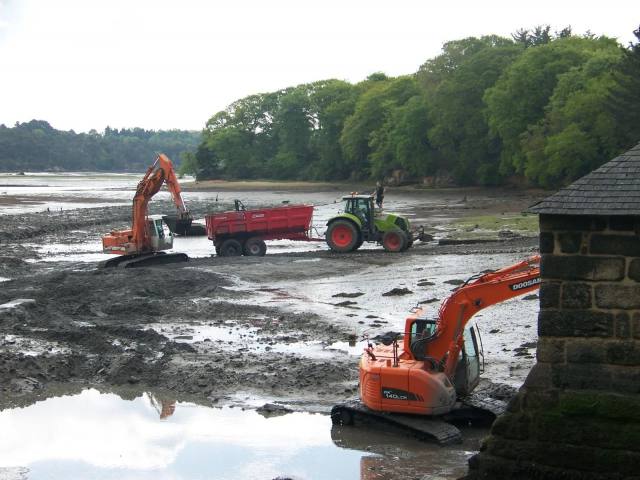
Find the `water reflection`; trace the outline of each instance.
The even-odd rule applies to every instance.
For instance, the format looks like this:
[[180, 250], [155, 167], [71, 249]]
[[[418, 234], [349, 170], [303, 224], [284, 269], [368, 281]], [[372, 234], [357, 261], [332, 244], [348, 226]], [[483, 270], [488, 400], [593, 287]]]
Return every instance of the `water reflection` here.
[[70, 479], [79, 478], [129, 479], [170, 479], [203, 478], [228, 479], [271, 479], [279, 476], [300, 479], [358, 479], [360, 452], [336, 448], [330, 437], [331, 422], [327, 415], [295, 413], [267, 419], [255, 412], [229, 408], [209, 408], [145, 394], [128, 402], [113, 394], [102, 394], [96, 390], [85, 390], [79, 394], [48, 399], [25, 408], [8, 409], [0, 413], [0, 479], [3, 467], [27, 468], [26, 479]]
[[[443, 448], [389, 432], [384, 427], [372, 428], [333, 427], [328, 415], [296, 413], [265, 417], [253, 410], [203, 407], [192, 403], [176, 401], [169, 395], [145, 393], [127, 401], [115, 394], [89, 389], [76, 394], [52, 398], [25, 407], [0, 411], [0, 479], [38, 480], [43, 479], [234, 479], [273, 479], [278, 478], [332, 480], [358, 480], [412, 478], [456, 478], [464, 472], [467, 457], [474, 451], [480, 434], [470, 430], [463, 445]], [[131, 391], [122, 395], [131, 398]]]

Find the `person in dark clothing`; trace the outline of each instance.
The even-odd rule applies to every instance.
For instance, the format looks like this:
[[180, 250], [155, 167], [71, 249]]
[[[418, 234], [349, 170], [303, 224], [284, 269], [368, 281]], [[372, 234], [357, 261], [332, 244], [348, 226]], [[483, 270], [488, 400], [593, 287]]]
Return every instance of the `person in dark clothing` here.
[[375, 198], [376, 196], [375, 201], [378, 208], [382, 208], [383, 201], [384, 197], [384, 193], [385, 191], [384, 187], [380, 181], [376, 182]]

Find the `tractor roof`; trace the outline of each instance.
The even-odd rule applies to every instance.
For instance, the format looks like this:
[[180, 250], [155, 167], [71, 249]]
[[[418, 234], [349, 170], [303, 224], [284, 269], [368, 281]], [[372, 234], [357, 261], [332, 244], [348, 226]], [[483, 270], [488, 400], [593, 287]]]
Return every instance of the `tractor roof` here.
[[370, 199], [374, 196], [370, 194], [350, 194], [352, 195], [347, 195], [342, 197], [342, 200], [347, 200], [352, 198], [361, 199]]

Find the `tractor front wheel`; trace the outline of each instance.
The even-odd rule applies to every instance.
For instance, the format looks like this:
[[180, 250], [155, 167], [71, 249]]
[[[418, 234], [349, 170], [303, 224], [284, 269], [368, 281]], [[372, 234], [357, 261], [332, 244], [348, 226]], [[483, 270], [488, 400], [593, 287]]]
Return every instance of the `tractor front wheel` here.
[[400, 252], [406, 249], [408, 239], [406, 235], [403, 231], [389, 231], [385, 232], [382, 238], [382, 242], [384, 249], [388, 252]]
[[331, 250], [342, 253], [349, 252], [355, 249], [359, 236], [355, 225], [351, 222], [347, 220], [337, 220], [332, 223], [329, 226], [326, 233], [326, 241]]

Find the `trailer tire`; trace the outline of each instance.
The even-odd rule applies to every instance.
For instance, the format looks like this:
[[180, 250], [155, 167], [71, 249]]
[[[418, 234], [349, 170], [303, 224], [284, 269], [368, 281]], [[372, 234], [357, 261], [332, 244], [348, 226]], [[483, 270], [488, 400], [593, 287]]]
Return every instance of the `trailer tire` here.
[[397, 230], [393, 230], [391, 231], [385, 232], [382, 238], [382, 242], [384, 249], [388, 252], [396, 253], [402, 251], [406, 249], [408, 239], [406, 235], [403, 231]]
[[339, 219], [332, 222], [329, 226], [325, 235], [326, 241], [332, 251], [343, 253], [353, 251], [358, 241], [359, 233], [354, 223], [348, 220]]
[[242, 246], [238, 240], [234, 239], [228, 239], [223, 241], [219, 249], [219, 256], [238, 256], [242, 255]]
[[244, 244], [243, 249], [244, 255], [249, 256], [264, 256], [266, 253], [267, 247], [265, 242], [259, 237], [250, 237]]

